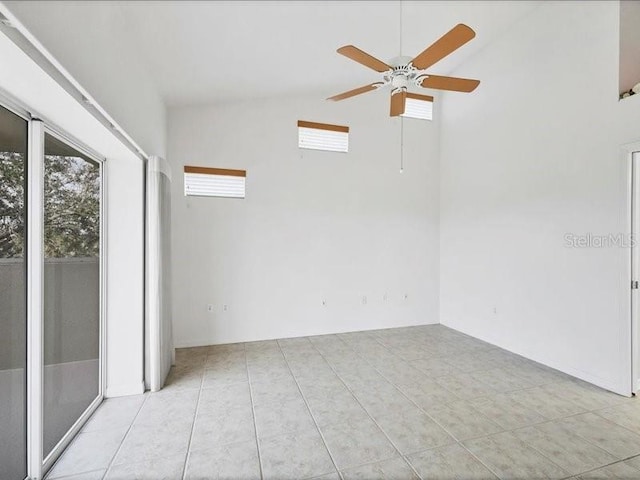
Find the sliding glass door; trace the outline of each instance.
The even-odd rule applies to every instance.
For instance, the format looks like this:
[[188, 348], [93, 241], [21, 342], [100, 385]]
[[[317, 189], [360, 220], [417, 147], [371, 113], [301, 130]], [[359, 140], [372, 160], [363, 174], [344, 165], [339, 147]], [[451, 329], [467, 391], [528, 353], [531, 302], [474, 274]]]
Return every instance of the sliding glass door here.
[[28, 113], [16, 108], [20, 115], [0, 106], [0, 480], [22, 480], [28, 477], [40, 479], [102, 399], [102, 287], [103, 283], [102, 212], [102, 164], [97, 156], [40, 120], [31, 120]]
[[43, 358], [43, 452], [45, 459], [99, 395], [100, 365], [100, 216], [101, 176], [99, 163], [49, 133], [45, 133], [44, 144], [44, 273], [43, 285], [44, 299], [43, 326], [44, 343]]
[[0, 106], [0, 479], [24, 479], [27, 475], [27, 428], [26, 413], [27, 391], [26, 385], [27, 339], [26, 294], [26, 211], [25, 207], [28, 121]]

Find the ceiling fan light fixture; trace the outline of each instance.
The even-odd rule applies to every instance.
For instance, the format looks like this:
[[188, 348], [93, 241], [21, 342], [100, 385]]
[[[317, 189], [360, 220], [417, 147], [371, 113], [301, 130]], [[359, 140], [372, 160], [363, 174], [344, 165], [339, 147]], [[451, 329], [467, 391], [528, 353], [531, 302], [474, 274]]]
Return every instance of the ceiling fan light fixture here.
[[400, 116], [423, 120], [433, 120], [433, 97], [430, 96], [407, 93], [405, 100], [405, 105], [404, 112]]

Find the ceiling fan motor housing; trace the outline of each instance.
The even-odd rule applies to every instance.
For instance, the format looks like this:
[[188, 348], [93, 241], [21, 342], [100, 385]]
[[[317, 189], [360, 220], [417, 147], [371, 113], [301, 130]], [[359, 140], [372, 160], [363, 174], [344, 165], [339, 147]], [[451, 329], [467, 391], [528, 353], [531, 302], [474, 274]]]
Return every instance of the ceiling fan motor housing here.
[[399, 57], [389, 62], [394, 66], [389, 72], [384, 75], [385, 83], [390, 84], [394, 90], [406, 90], [410, 85], [415, 83], [415, 80], [418, 75], [418, 71], [411, 63], [409, 57]]

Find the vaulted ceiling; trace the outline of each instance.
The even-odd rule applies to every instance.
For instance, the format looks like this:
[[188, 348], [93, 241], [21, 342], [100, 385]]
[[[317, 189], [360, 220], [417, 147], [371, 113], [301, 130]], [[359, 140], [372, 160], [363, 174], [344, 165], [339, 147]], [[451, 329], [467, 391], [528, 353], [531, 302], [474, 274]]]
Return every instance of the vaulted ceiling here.
[[[464, 70], [465, 60], [484, 47], [521, 17], [531, 11], [540, 2], [514, 1], [232, 1], [156, 1], [100, 2], [100, 14], [104, 14], [104, 8], [110, 8], [120, 30], [143, 67], [153, 76], [160, 92], [168, 105], [181, 105], [313, 92], [325, 97], [378, 80], [376, 73], [337, 54], [335, 50], [344, 44], [352, 44], [385, 61], [402, 54], [413, 57], [458, 23], [466, 23], [477, 32], [475, 39], [430, 69], [433, 74], [448, 74], [455, 70], [458, 75], [473, 77], [474, 72]], [[67, 2], [66, 11], [78, 9], [82, 15], [91, 14], [93, 2]], [[16, 9], [29, 9], [29, 2], [20, 2]]]

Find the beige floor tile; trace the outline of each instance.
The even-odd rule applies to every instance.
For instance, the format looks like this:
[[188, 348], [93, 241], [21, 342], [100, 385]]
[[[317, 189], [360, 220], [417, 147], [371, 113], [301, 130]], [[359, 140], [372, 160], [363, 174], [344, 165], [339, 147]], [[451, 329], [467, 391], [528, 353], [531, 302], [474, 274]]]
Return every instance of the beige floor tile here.
[[237, 383], [244, 383], [248, 382], [248, 376], [246, 366], [241, 366], [222, 370], [204, 369], [202, 388], [213, 388], [224, 387], [227, 385]]
[[426, 414], [416, 408], [397, 413], [375, 419], [378, 425], [391, 440], [401, 454], [405, 455], [422, 450], [428, 449], [455, 443], [456, 440], [452, 437]]
[[173, 425], [161, 423], [153, 426], [147, 425], [135, 425], [130, 429], [113, 461], [113, 465], [129, 464], [176, 455], [186, 455], [191, 434], [192, 426], [186, 424], [178, 428]]
[[339, 469], [344, 469], [390, 458], [398, 455], [396, 450], [381, 430], [369, 419], [361, 421], [337, 424], [321, 427], [321, 430], [327, 445]]
[[302, 398], [299, 396], [281, 403], [272, 403], [256, 405], [254, 410], [257, 433], [258, 437], [261, 438], [289, 433], [303, 433], [307, 431], [316, 431], [316, 427], [305, 403]]
[[567, 399], [546, 391], [539, 387], [535, 387], [527, 390], [509, 394], [509, 396], [521, 404], [535, 411], [547, 419], [557, 419], [581, 413], [586, 413], [585, 409], [579, 406]]
[[471, 480], [479, 480], [494, 479], [498, 478], [465, 449], [457, 444], [424, 451], [407, 456], [409, 462], [423, 479]]
[[317, 395], [305, 396], [311, 410], [313, 416], [320, 427], [340, 423], [355, 422], [369, 418], [367, 413], [356, 399], [348, 390], [344, 389], [343, 391], [326, 395]]
[[67, 476], [54, 478], [50, 476], [46, 476], [46, 480], [102, 480], [104, 477], [106, 472], [105, 468], [100, 470], [97, 470], [89, 472], [85, 472], [78, 474]]
[[158, 458], [153, 460], [113, 466], [107, 473], [103, 480], [173, 480], [182, 478], [185, 462], [185, 454]]
[[640, 477], [640, 472], [636, 469], [623, 462], [621, 462], [611, 465], [583, 474], [578, 477], [581, 480], [638, 480]]
[[[512, 397], [505, 394], [500, 394], [479, 399], [470, 402], [475, 409], [481, 412], [488, 418], [506, 430], [513, 429], [542, 422], [546, 420], [542, 415], [518, 402]], [[522, 395], [526, 395], [525, 391]]]
[[595, 412], [599, 415], [621, 426], [631, 430], [640, 435], [640, 402], [633, 401], [614, 407], [609, 408]]
[[398, 387], [403, 393], [407, 397], [419, 407], [425, 410], [437, 405], [447, 404], [459, 401], [459, 397], [438, 384], [431, 379], [427, 379], [419, 383], [408, 385], [401, 385]]
[[427, 376], [433, 378], [437, 377], [454, 375], [462, 373], [462, 371], [452, 365], [451, 365], [441, 358], [433, 357], [428, 357], [426, 358], [422, 358], [411, 361], [410, 364], [422, 372]]
[[620, 459], [640, 454], [640, 435], [634, 433], [616, 424], [593, 413], [585, 413], [564, 419], [559, 421], [559, 425], [615, 456]]
[[534, 448], [568, 472], [575, 475], [603, 466], [616, 461], [616, 457], [599, 448], [576, 435], [570, 433], [555, 422], [551, 422], [518, 430], [513, 432], [518, 438]]
[[626, 464], [635, 468], [640, 471], [640, 456], [637, 456], [630, 459], [625, 462]]
[[349, 469], [341, 471], [344, 480], [370, 480], [374, 479], [381, 480], [421, 480], [403, 458], [397, 457], [392, 459]]
[[237, 407], [221, 410], [215, 410], [211, 411], [201, 408], [196, 416], [191, 439], [191, 449], [206, 448], [215, 445], [220, 445], [255, 440], [255, 428], [252, 410], [250, 406], [241, 405]]
[[369, 414], [374, 418], [388, 415], [397, 412], [401, 412], [415, 408], [415, 405], [395, 387], [387, 383], [379, 386], [353, 389], [353, 393], [356, 398]]
[[489, 435], [504, 430], [500, 426], [480, 412], [474, 409], [468, 402], [463, 401], [459, 401], [454, 403], [445, 405], [438, 405], [426, 411], [432, 418], [452, 435], [459, 440]]
[[499, 392], [511, 392], [520, 390], [534, 386], [531, 382], [512, 373], [508, 369], [502, 368], [495, 368], [488, 370], [483, 370], [473, 373], [473, 376], [481, 382], [489, 386]]
[[52, 468], [49, 474], [50, 478], [60, 477], [99, 470], [107, 468], [118, 450], [123, 440], [124, 434], [120, 428], [113, 430], [103, 430], [95, 432], [79, 433], [61, 457]]
[[164, 424], [170, 424], [180, 428], [193, 422], [198, 401], [199, 393], [199, 389], [191, 390], [178, 391], [166, 390], [161, 390], [160, 392], [148, 394], [148, 397], [140, 409], [134, 422], [133, 426], [146, 426], [153, 427]]
[[335, 472], [335, 468], [319, 433], [315, 431], [302, 434], [288, 434], [259, 440], [259, 446], [265, 480], [295, 480], [315, 477]]
[[213, 411], [226, 410], [239, 406], [251, 407], [251, 397], [249, 383], [240, 383], [226, 386], [224, 388], [202, 389], [197, 410]]
[[459, 398], [468, 399], [491, 395], [498, 393], [496, 390], [478, 380], [471, 374], [466, 373], [449, 376], [437, 377], [436, 382], [441, 386], [457, 395]]
[[537, 451], [520, 440], [513, 433], [505, 432], [482, 438], [465, 441], [464, 446], [481, 462], [501, 478], [516, 479], [559, 479], [567, 477], [569, 474]]
[[275, 403], [278, 404], [301, 397], [300, 389], [292, 377], [278, 381], [271, 381], [251, 382], [251, 390], [254, 405], [258, 405]]
[[88, 432], [104, 430], [112, 430], [120, 428], [125, 432], [131, 426], [143, 403], [147, 399], [148, 395], [133, 395], [124, 397], [106, 399], [82, 429], [83, 432]]
[[194, 450], [189, 453], [185, 473], [185, 480], [222, 479], [247, 480], [260, 480], [260, 465], [255, 441], [220, 446], [216, 445], [200, 450]]
[[601, 409], [621, 404], [629, 399], [604, 390], [577, 380], [566, 380], [550, 384], [540, 387], [546, 391], [567, 399], [586, 410], [592, 410]]

